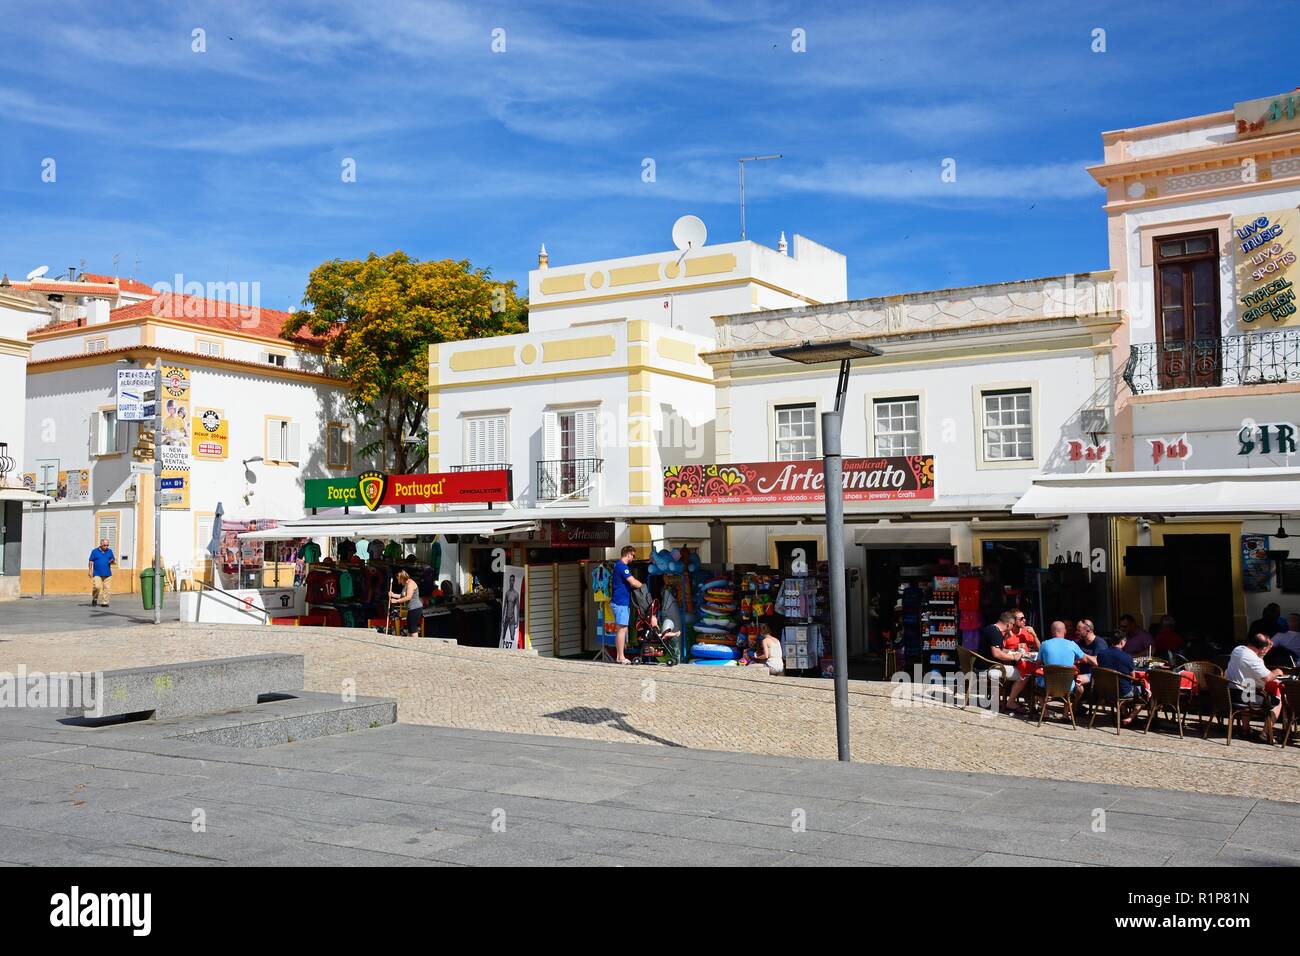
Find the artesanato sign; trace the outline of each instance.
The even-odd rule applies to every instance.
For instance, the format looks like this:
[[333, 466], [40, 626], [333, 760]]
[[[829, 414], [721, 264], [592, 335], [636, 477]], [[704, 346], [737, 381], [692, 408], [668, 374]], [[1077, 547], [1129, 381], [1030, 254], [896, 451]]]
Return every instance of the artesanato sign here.
[[494, 503], [509, 502], [513, 496], [510, 469], [407, 475], [389, 475], [376, 471], [369, 471], [355, 477], [332, 479], [310, 479], [305, 482], [304, 508], [364, 507], [372, 511], [381, 506], [447, 503]]
[[[824, 476], [820, 459], [803, 461], [671, 466], [664, 468], [664, 504], [703, 505], [729, 503], [796, 503], [824, 501]], [[848, 501], [933, 499], [935, 495], [934, 457], [930, 455], [843, 459], [843, 498]]]

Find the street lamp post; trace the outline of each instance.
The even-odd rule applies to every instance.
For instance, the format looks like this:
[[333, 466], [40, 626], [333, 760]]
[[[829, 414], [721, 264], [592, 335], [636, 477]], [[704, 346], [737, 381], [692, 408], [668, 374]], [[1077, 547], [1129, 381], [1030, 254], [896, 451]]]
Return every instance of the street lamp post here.
[[834, 410], [822, 413], [823, 465], [832, 639], [832, 651], [838, 759], [846, 762], [850, 760], [847, 672], [847, 604], [843, 530], [842, 413], [852, 359], [880, 356], [879, 350], [861, 341], [849, 339], [829, 342], [806, 341], [800, 345], [769, 350], [774, 357], [811, 365], [839, 361]]
[[740, 193], [742, 240], [746, 239], [745, 202], [745, 163], [752, 162], [774, 160], [783, 158], [782, 154], [772, 154], [770, 155], [742, 157], [738, 160], [740, 179]]

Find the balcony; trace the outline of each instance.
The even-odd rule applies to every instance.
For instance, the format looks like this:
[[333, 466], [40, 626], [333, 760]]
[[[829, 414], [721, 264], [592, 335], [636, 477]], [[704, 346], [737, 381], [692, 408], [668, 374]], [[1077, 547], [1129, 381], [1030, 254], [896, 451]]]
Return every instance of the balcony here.
[[1132, 346], [1123, 374], [1124, 380], [1134, 395], [1188, 388], [1245, 386], [1280, 383], [1300, 383], [1300, 328], [1270, 330], [1239, 335], [1168, 343], [1146, 343]]
[[603, 459], [595, 458], [581, 458], [577, 459], [547, 460], [537, 461], [536, 501], [590, 501], [594, 498], [598, 479], [602, 469]]
[[512, 470], [511, 464], [507, 462], [494, 462], [492, 463], [478, 463], [454, 465], [450, 466], [450, 471], [457, 472], [490, 471], [499, 470]]

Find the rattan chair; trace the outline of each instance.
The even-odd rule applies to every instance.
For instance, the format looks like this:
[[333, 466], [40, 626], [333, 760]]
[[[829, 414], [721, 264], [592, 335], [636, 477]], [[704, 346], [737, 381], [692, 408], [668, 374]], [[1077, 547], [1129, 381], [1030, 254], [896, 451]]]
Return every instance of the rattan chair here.
[[1181, 739], [1184, 735], [1185, 723], [1185, 712], [1183, 707], [1181, 690], [1182, 680], [1179, 672], [1153, 669], [1146, 673], [1150, 685], [1151, 695], [1148, 705], [1148, 718], [1144, 733], [1148, 731], [1157, 712], [1164, 714], [1172, 714]]
[[[1044, 686], [1035, 692], [1043, 697], [1038, 724], [1041, 727], [1051, 701], [1062, 700], [1065, 712], [1069, 717], [1073, 728], [1077, 729], [1073, 709], [1073, 695], [1075, 683], [1075, 671], [1074, 667], [1045, 665], [1043, 669]], [[1036, 680], [1031, 682], [1036, 685]]]
[[1247, 704], [1234, 702], [1231, 691], [1233, 685], [1224, 677], [1212, 673], [1206, 675], [1206, 682], [1208, 687], [1210, 711], [1204, 725], [1202, 736], [1207, 738], [1210, 725], [1216, 719], [1226, 724], [1226, 745], [1230, 746], [1232, 738], [1233, 724], [1237, 721], [1242, 721], [1248, 734], [1251, 720], [1258, 718], [1267, 729], [1266, 713], [1253, 709]]
[[1289, 743], [1292, 731], [1300, 726], [1300, 681], [1290, 680], [1283, 682], [1283, 706], [1282, 719], [1284, 726], [1282, 745], [1284, 749]]
[[1129, 679], [1132, 683], [1136, 683], [1126, 675], [1108, 668], [1098, 666], [1092, 669], [1092, 679], [1090, 683], [1093, 689], [1093, 700], [1088, 727], [1092, 728], [1100, 709], [1104, 708], [1114, 712], [1116, 723], [1116, 732], [1118, 736], [1121, 732], [1123, 706], [1128, 703], [1134, 703], [1138, 705], [1135, 712], [1140, 711], [1142, 702], [1140, 697], [1132, 696], [1125, 698], [1120, 696], [1120, 680]]
[[[1002, 665], [973, 651], [966, 650], [970, 667], [965, 673], [982, 673], [995, 672], [998, 686], [999, 704], [1004, 703], [1009, 692], [1011, 683], [1007, 681]], [[959, 661], [962, 659], [959, 652]]]

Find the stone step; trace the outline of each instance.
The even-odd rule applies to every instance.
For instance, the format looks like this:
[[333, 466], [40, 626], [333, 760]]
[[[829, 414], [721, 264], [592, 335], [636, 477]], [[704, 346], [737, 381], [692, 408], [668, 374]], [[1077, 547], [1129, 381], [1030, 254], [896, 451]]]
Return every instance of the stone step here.
[[220, 714], [206, 716], [197, 721], [190, 719], [157, 722], [150, 725], [167, 738], [222, 746], [258, 748], [359, 731], [394, 724], [396, 720], [397, 705], [395, 699], [360, 697], [353, 701], [342, 701], [338, 695], [313, 692], [300, 692], [294, 697], [270, 701]]
[[215, 713], [256, 704], [262, 694], [300, 692], [304, 685], [304, 657], [292, 654], [264, 654], [116, 670], [68, 677], [63, 700], [80, 701], [80, 706], [68, 706], [67, 713], [71, 716], [95, 719], [147, 713], [157, 720]]

